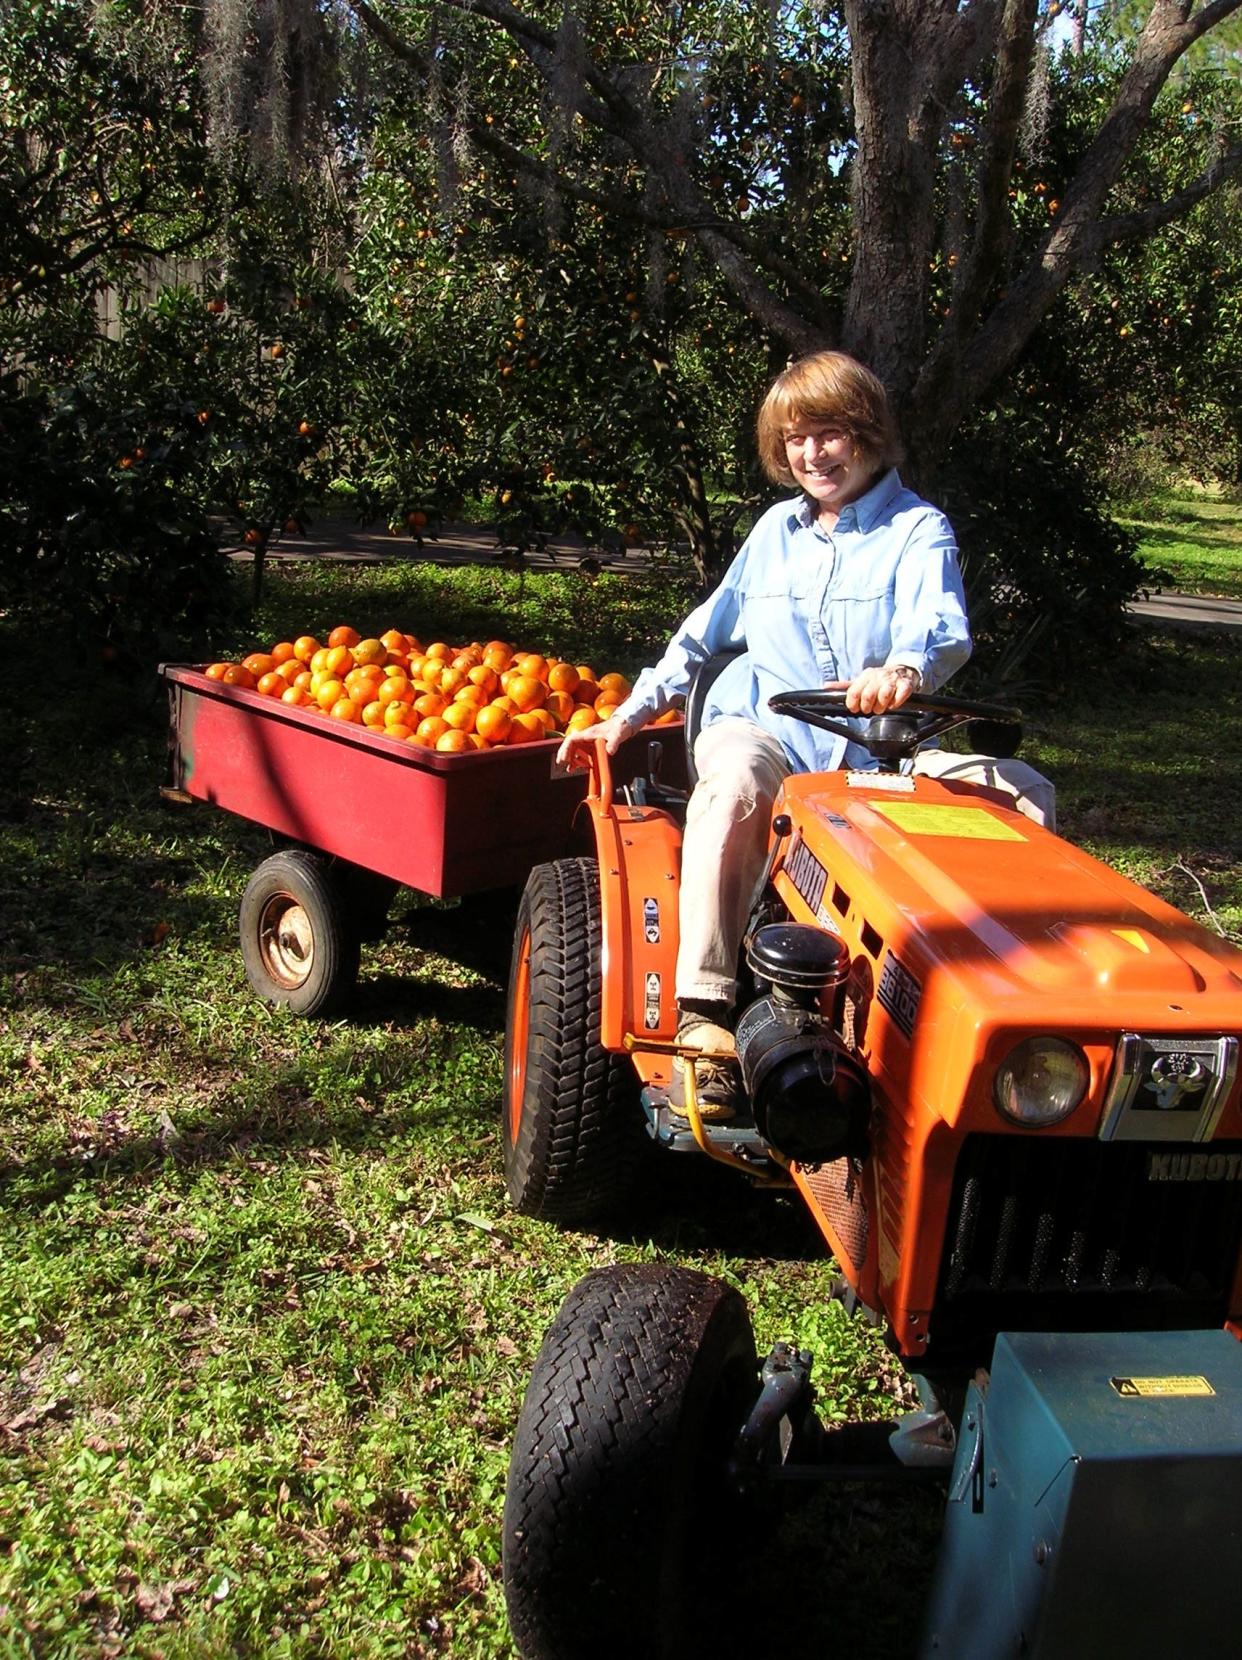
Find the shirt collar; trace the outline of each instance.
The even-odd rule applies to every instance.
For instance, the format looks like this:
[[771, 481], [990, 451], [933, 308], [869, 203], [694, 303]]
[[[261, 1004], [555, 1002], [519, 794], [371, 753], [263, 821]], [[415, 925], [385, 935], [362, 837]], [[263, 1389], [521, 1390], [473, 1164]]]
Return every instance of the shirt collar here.
[[[874, 528], [903, 486], [895, 469], [890, 468], [861, 496], [841, 510], [836, 527], [837, 531], [857, 529], [865, 533]], [[816, 524], [816, 504], [803, 494], [793, 502], [789, 521], [790, 527], [814, 528]]]

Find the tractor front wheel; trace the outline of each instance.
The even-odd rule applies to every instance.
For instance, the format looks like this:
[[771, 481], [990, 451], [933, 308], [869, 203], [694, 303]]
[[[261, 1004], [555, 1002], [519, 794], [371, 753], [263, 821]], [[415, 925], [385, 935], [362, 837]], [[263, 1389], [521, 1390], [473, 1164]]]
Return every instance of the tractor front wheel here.
[[503, 1576], [510, 1623], [520, 1653], [528, 1659], [555, 1655], [560, 1660], [653, 1660], [729, 1649], [714, 1649], [703, 1640], [714, 1623], [729, 1619], [729, 1591], [744, 1538], [726, 1481], [729, 1452], [758, 1393], [757, 1360], [749, 1317], [741, 1295], [715, 1278], [677, 1267], [643, 1264], [609, 1267], [591, 1273], [572, 1291], [544, 1339], [523, 1403], [513, 1441], [503, 1520]]
[[599, 1043], [602, 929], [597, 868], [593, 859], [563, 859], [534, 868], [523, 892], [516, 925], [508, 995], [502, 1116], [506, 1182], [513, 1205], [524, 1214], [564, 1223], [592, 1220], [618, 1207], [627, 1194], [646, 1142], [635, 1071], [627, 1058], [607, 1051]]

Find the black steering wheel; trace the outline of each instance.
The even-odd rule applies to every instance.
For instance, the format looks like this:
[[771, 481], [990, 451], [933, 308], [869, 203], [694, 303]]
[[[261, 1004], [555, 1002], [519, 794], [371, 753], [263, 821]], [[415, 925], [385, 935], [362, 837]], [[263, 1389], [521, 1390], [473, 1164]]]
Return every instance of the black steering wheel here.
[[871, 716], [850, 714], [845, 701], [845, 688], [797, 690], [776, 694], [769, 699], [769, 707], [776, 713], [807, 722], [864, 747], [878, 760], [893, 766], [911, 756], [924, 742], [966, 722], [985, 721], [1015, 728], [1022, 718], [1017, 710], [998, 705], [935, 694], [913, 693], [898, 709]]

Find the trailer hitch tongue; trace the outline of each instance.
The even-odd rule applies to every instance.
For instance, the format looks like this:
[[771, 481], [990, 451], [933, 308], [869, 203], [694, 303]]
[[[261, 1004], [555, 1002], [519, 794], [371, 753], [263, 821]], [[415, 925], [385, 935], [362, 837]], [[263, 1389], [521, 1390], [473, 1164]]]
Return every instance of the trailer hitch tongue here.
[[784, 1418], [794, 1415], [799, 1407], [809, 1407], [811, 1395], [810, 1375], [813, 1357], [809, 1350], [794, 1350], [791, 1344], [779, 1342], [773, 1348], [761, 1367], [761, 1390], [735, 1443], [731, 1464], [732, 1472], [741, 1479], [758, 1470], [766, 1450]]

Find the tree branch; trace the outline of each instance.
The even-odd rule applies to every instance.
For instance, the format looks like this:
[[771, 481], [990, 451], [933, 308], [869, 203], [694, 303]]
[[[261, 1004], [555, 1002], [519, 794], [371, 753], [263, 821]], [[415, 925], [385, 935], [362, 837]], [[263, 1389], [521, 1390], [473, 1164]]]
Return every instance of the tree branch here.
[[1162, 201], [1135, 212], [1099, 221], [1085, 244], [1085, 257], [1089, 258], [1106, 246], [1147, 237], [1186, 214], [1213, 192], [1236, 176], [1242, 175], [1242, 142], [1222, 147], [1220, 153], [1197, 178]]

